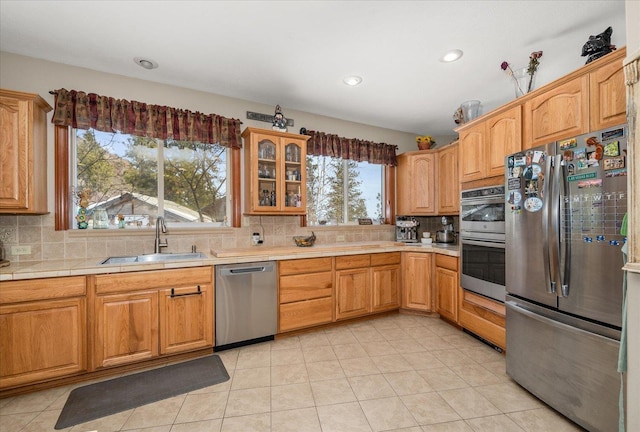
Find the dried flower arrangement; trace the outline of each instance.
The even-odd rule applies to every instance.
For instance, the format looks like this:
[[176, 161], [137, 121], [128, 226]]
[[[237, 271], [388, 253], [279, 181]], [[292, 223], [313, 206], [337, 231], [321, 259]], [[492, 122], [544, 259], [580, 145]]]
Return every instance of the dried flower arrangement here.
[[521, 94], [526, 94], [532, 90], [533, 78], [539, 66], [539, 59], [542, 57], [543, 53], [542, 51], [535, 51], [531, 53], [527, 69], [527, 73], [529, 77], [528, 83], [526, 91], [523, 91], [519, 84], [509, 63], [504, 60], [501, 64], [501, 69], [507, 72], [509, 76], [513, 78]]

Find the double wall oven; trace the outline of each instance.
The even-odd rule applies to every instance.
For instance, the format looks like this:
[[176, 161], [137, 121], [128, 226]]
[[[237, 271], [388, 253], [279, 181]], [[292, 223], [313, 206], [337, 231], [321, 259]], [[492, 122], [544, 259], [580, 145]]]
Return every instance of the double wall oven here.
[[504, 185], [465, 190], [461, 191], [460, 236], [462, 262], [461, 271], [461, 282], [462, 288], [501, 302], [505, 302], [505, 204]]

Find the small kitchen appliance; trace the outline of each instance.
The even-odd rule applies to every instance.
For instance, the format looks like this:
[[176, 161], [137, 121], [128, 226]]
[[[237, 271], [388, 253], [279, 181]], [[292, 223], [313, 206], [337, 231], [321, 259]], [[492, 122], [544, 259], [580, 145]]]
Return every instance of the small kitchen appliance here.
[[442, 225], [444, 229], [436, 231], [436, 236], [435, 243], [455, 243], [456, 239], [456, 234], [453, 229], [452, 221], [451, 217], [443, 216], [441, 220]]
[[396, 241], [400, 242], [413, 243], [417, 243], [418, 241], [417, 230], [419, 223], [414, 217], [400, 216], [396, 217]]

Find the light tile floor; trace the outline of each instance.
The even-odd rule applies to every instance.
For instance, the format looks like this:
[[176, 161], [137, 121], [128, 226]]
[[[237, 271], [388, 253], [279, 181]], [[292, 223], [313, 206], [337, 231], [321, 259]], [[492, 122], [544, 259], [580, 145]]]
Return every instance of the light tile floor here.
[[[579, 427], [564, 418], [522, 389], [505, 375], [505, 357], [479, 341], [436, 318], [400, 314], [360, 322], [219, 353], [231, 377], [227, 382], [65, 429], [69, 431], [222, 432], [278, 431], [305, 432], [354, 432], [361, 431], [444, 432], [484, 431], [501, 432], [582, 431]], [[5, 432], [29, 432], [52, 431], [72, 386], [68, 386], [0, 400], [0, 431]]]

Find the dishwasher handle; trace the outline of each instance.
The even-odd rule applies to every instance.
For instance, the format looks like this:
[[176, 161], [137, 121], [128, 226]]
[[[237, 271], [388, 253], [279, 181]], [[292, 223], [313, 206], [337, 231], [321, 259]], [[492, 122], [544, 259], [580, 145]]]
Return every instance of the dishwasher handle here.
[[231, 276], [247, 274], [255, 273], [268, 272], [273, 271], [273, 265], [261, 265], [259, 266], [245, 267], [229, 268], [221, 269], [220, 274], [223, 276]]

